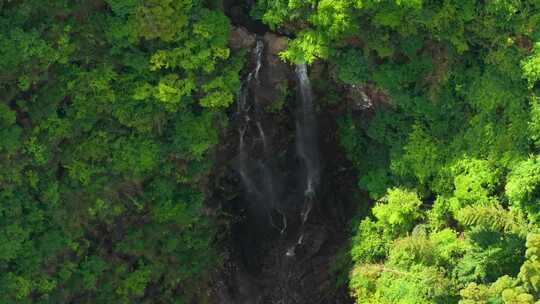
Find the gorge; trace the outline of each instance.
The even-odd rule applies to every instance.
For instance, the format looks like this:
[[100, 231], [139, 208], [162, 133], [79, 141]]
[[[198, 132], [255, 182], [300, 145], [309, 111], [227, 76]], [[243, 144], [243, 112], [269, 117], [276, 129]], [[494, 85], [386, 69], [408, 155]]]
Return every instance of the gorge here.
[[[330, 171], [323, 169], [321, 155], [333, 163], [346, 162], [343, 156], [336, 156], [340, 151], [321, 149], [321, 143], [328, 145], [330, 130], [323, 134], [319, 133], [318, 123], [319, 117], [306, 64], [291, 66], [282, 62], [277, 56], [284, 38], [268, 33], [262, 36], [251, 33], [244, 37], [244, 41], [252, 41], [248, 67], [237, 100], [233, 117], [235, 132], [230, 132], [223, 140], [237, 140], [236, 149], [228, 154], [235, 162], [227, 169], [237, 173], [238, 179], [228, 174], [232, 179], [226, 183], [234, 185], [238, 181], [237, 187], [243, 195], [223, 205], [236, 218], [230, 232], [235, 245], [231, 248], [229, 264], [230, 273], [222, 273], [222, 286], [229, 286], [216, 291], [218, 299], [216, 303], [330, 303], [350, 303], [346, 292], [337, 285], [335, 275], [331, 270], [340, 248], [344, 246], [344, 232], [346, 220], [344, 209], [349, 208], [351, 196], [338, 202], [330, 201], [331, 194], [326, 192], [340, 182], [354, 182], [354, 175], [336, 173], [334, 166]], [[268, 109], [281, 95], [284, 100], [283, 109], [277, 115]], [[322, 117], [325, 128], [336, 128], [334, 117]], [[236, 32], [244, 36], [249, 32], [239, 27]], [[338, 232], [342, 235], [330, 238], [330, 234]], [[284, 85], [289, 93], [282, 95]], [[326, 175], [334, 175], [332, 179], [327, 179]]]

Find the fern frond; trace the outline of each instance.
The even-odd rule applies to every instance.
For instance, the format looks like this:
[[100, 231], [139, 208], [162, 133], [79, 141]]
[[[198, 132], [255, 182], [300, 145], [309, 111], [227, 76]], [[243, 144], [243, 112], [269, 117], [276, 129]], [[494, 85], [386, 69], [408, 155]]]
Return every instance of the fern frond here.
[[503, 232], [510, 232], [525, 236], [527, 233], [527, 222], [522, 212], [515, 210], [508, 210], [497, 204], [491, 205], [484, 205], [468, 206], [460, 209], [457, 215], [457, 220], [465, 226], [479, 226], [491, 228], [491, 229]]

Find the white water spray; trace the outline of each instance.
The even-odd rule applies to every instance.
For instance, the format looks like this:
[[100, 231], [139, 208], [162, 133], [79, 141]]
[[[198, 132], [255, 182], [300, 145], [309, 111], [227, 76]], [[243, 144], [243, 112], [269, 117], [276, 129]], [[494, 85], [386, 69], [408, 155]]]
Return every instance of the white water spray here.
[[291, 257], [295, 256], [296, 247], [304, 242], [304, 227], [312, 210], [316, 193], [320, 180], [320, 160], [318, 142], [318, 133], [317, 118], [314, 107], [313, 100], [313, 95], [310, 80], [308, 76], [306, 64], [298, 64], [295, 70], [298, 81], [300, 97], [299, 104], [296, 115], [296, 142], [297, 152], [302, 161], [305, 168], [304, 203], [301, 214], [301, 233], [297, 242], [287, 250], [286, 256]]
[[[283, 234], [287, 227], [287, 221], [284, 214], [279, 209], [277, 205], [277, 187], [274, 173], [270, 167], [269, 162], [272, 157], [267, 137], [262, 120], [263, 112], [260, 106], [252, 95], [253, 90], [258, 88], [260, 81], [259, 77], [263, 62], [264, 42], [258, 39], [253, 54], [256, 63], [254, 67], [247, 76], [242, 85], [237, 102], [238, 130], [239, 134], [238, 157], [238, 170], [246, 192], [253, 207], [263, 214], [266, 213], [271, 226], [272, 226]], [[281, 219], [281, 225], [276, 225], [270, 210], [276, 210]], [[262, 149], [257, 149], [257, 140], [262, 144]], [[262, 151], [261, 155], [255, 151]], [[249, 146], [245, 141], [249, 141]]]

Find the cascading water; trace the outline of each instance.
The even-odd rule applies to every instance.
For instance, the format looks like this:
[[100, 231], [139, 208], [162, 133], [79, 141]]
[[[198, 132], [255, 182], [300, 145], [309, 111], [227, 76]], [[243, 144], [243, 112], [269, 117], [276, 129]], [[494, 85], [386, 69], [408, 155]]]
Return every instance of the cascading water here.
[[[215, 175], [219, 180], [213, 201], [222, 202], [225, 211], [230, 212], [231, 218], [230, 225], [231, 247], [216, 292], [217, 303], [353, 303], [345, 300], [346, 289], [329, 293], [328, 288], [335, 280], [329, 266], [336, 258], [338, 249], [347, 241], [342, 229], [342, 214], [349, 214], [340, 204], [349, 202], [343, 194], [353, 187], [357, 177], [349, 171], [342, 173], [335, 167], [349, 167], [334, 137], [325, 135], [334, 134], [336, 126], [331, 111], [317, 112], [318, 100], [312, 89], [308, 75], [309, 68], [304, 65], [290, 66], [280, 60], [278, 55], [281, 47], [286, 45], [286, 38], [274, 37], [273, 33], [260, 37], [252, 36], [255, 40], [249, 56], [249, 66], [244, 76], [231, 123], [233, 130], [228, 129], [224, 137], [226, 148], [218, 154], [223, 171]], [[337, 162], [336, 166], [322, 167], [325, 159]], [[288, 94], [294, 88], [296, 101]]]
[[[269, 224], [284, 234], [287, 228], [287, 220], [285, 215], [280, 209], [279, 205], [278, 182], [270, 164], [272, 154], [267, 135], [264, 128], [263, 113], [261, 106], [251, 93], [260, 86], [259, 73], [262, 67], [262, 57], [264, 50], [264, 43], [259, 39], [253, 52], [256, 60], [255, 66], [244, 81], [238, 98], [237, 113], [239, 138], [238, 151], [238, 169], [252, 212], [266, 217]], [[298, 64], [295, 69], [298, 82], [299, 94], [295, 125], [296, 125], [296, 149], [301, 162], [302, 181], [300, 190], [303, 194], [303, 204], [300, 216], [300, 235], [294, 245], [287, 250], [286, 255], [290, 257], [295, 255], [296, 247], [302, 244], [305, 239], [304, 230], [314, 203], [316, 193], [320, 180], [320, 160], [318, 142], [317, 118], [314, 107], [312, 89], [305, 64]], [[281, 223], [276, 224], [272, 212], [281, 218]]]
[[[310, 80], [307, 73], [307, 68], [306, 64], [298, 64], [295, 70], [298, 82], [300, 96], [298, 109], [296, 115], [296, 144], [297, 152], [302, 161], [305, 171], [304, 198], [304, 202], [301, 214], [301, 223], [304, 227], [312, 210], [317, 188], [320, 181], [320, 160], [318, 142], [318, 138], [317, 117], [314, 109], [313, 100], [313, 95]], [[301, 245], [304, 239], [303, 231], [296, 244], [289, 248], [285, 255], [291, 257], [295, 255], [296, 246]]]
[[311, 85], [307, 72], [307, 66], [304, 64], [298, 64], [295, 71], [299, 82], [300, 98], [300, 103], [297, 114], [296, 125], [296, 142], [298, 153], [304, 164], [306, 172], [306, 180], [304, 193], [306, 197], [315, 195], [315, 191], [320, 179], [320, 166], [318, 142], [317, 117], [314, 109]]
[[[277, 190], [275, 177], [269, 165], [271, 153], [266, 133], [263, 126], [262, 118], [263, 112], [259, 104], [251, 96], [251, 90], [256, 89], [260, 83], [259, 75], [262, 65], [262, 61], [264, 49], [264, 44], [261, 40], [257, 40], [256, 46], [253, 52], [256, 60], [255, 66], [244, 81], [239, 95], [237, 109], [239, 138], [238, 155], [238, 170], [243, 184], [253, 209], [257, 209], [257, 212], [264, 214], [268, 217], [269, 223], [283, 234], [286, 228], [286, 220], [283, 214], [279, 209], [277, 205]], [[274, 220], [271, 214], [272, 210], [276, 211], [282, 219], [281, 227], [275, 224]], [[246, 142], [251, 137], [251, 146]], [[256, 144], [259, 140], [261, 145]], [[262, 153], [255, 153], [260, 150]]]
[[244, 186], [247, 193], [257, 196], [260, 196], [260, 192], [255, 185], [248, 169], [248, 153], [246, 148], [245, 137], [247, 133], [251, 119], [250, 116], [250, 106], [248, 103], [249, 87], [254, 76], [257, 81], [262, 58], [262, 54], [264, 45], [262, 41], [258, 41], [255, 50], [255, 54], [257, 62], [255, 69], [250, 72], [241, 87], [237, 103], [237, 114], [239, 121], [238, 125], [239, 139], [238, 153], [239, 159], [238, 170]]

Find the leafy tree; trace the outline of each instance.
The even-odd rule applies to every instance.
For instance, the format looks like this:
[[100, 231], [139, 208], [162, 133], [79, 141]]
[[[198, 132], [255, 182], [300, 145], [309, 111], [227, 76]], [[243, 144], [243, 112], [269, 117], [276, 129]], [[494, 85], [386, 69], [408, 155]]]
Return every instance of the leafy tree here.
[[225, 124], [224, 109], [230, 105], [239, 86], [239, 72], [242, 66], [242, 58], [231, 53], [227, 45], [231, 25], [222, 11], [212, 9], [201, 1], [173, 1], [169, 0], [43, 1], [0, 1], [0, 44], [5, 45], [0, 52], [0, 134], [0, 169], [5, 173], [0, 176], [0, 250], [0, 303], [174, 303], [191, 301], [199, 287], [206, 284], [208, 271], [220, 263], [212, 240], [215, 234], [213, 219], [202, 214], [206, 176], [211, 167], [210, 154], [218, 141], [218, 127]]
[[378, 221], [389, 230], [402, 233], [411, 230], [416, 220], [418, 220], [421, 216], [419, 209], [421, 202], [415, 193], [400, 189], [390, 189], [386, 197], [381, 200], [382, 201], [373, 207], [372, 212]]
[[511, 203], [517, 207], [522, 208], [526, 211], [529, 218], [533, 222], [538, 223], [538, 215], [539, 211], [537, 205], [537, 190], [540, 174], [538, 163], [538, 159], [536, 158], [530, 158], [524, 161], [517, 163], [516, 166], [508, 176], [508, 181], [505, 188], [505, 191]]

